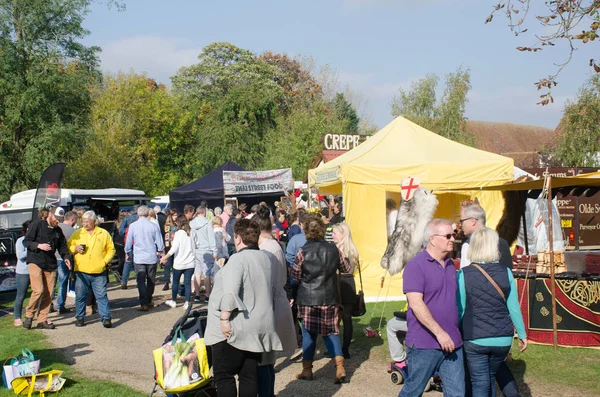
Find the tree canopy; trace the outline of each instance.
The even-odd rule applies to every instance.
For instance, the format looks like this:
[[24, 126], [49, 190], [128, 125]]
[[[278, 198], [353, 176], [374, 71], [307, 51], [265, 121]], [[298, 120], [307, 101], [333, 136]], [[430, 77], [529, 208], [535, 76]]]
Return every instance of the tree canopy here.
[[474, 136], [466, 131], [465, 107], [468, 102], [468, 93], [471, 87], [470, 82], [470, 71], [459, 68], [456, 72], [446, 75], [446, 83], [442, 97], [438, 101], [436, 92], [439, 79], [435, 74], [429, 74], [412, 84], [409, 90], [399, 89], [399, 95], [394, 98], [391, 104], [391, 113], [393, 117], [402, 116], [431, 131], [458, 142], [472, 146], [474, 145]]

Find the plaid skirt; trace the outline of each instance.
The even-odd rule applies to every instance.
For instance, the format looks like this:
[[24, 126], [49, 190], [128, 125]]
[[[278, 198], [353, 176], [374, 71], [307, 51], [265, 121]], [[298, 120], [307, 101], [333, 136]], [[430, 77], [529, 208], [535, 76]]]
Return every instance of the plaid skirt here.
[[324, 336], [328, 336], [331, 334], [339, 334], [339, 325], [340, 305], [321, 306], [312, 306], [298, 305], [298, 318], [302, 320], [304, 328], [306, 328], [309, 333]]

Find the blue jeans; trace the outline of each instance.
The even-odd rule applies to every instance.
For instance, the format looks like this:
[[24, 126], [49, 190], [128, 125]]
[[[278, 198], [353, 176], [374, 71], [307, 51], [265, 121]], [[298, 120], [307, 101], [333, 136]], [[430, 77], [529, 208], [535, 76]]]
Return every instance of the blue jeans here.
[[30, 279], [29, 274], [21, 274], [17, 273], [15, 279], [16, 277], [16, 282], [17, 292], [14, 303], [14, 319], [21, 319], [23, 302], [28, 290], [30, 283]]
[[101, 320], [111, 319], [108, 297], [107, 296], [107, 273], [106, 271], [100, 274], [89, 274], [78, 272], [76, 272], [77, 281], [76, 284], [76, 318], [85, 319], [86, 301], [89, 288], [91, 288], [96, 298], [99, 313]]
[[422, 396], [427, 383], [437, 370], [442, 380], [444, 397], [463, 397], [465, 394], [465, 378], [463, 352], [462, 346], [451, 353], [436, 349], [420, 349], [408, 346], [407, 353], [408, 377], [399, 394], [399, 397], [407, 397]]
[[[164, 281], [165, 285], [170, 283], [170, 278], [172, 270], [174, 275], [175, 269], [173, 269], [173, 265], [174, 257], [170, 256], [164, 266]], [[192, 275], [193, 273], [193, 268], [192, 270]]]
[[471, 384], [473, 397], [494, 397], [496, 393], [495, 377], [499, 369], [504, 363], [505, 358], [510, 350], [510, 346], [483, 346], [465, 340], [464, 345], [465, 356]]
[[65, 304], [67, 293], [69, 278], [70, 271], [63, 260], [58, 260], [57, 277], [57, 283], [58, 287], [57, 298], [57, 309], [60, 310], [65, 308]]
[[[303, 336], [302, 345], [302, 354], [303, 360], [313, 360], [314, 355], [316, 347], [316, 342], [317, 334], [310, 333], [304, 326], [302, 323], [302, 332]], [[322, 336], [325, 344], [332, 358], [338, 356], [343, 356], [341, 344], [339, 337], [335, 334], [331, 334], [328, 336]]]
[[191, 295], [191, 281], [194, 273], [194, 269], [192, 268], [183, 270], [173, 269], [172, 294], [172, 300], [175, 301], [177, 297], [179, 290], [179, 285], [182, 273], [184, 277], [185, 301], [190, 303]]
[[[125, 261], [124, 263], [123, 270], [121, 278], [121, 284], [127, 284], [133, 266], [133, 260], [129, 260], [131, 261]], [[132, 257], [132, 254], [129, 256]]]
[[274, 397], [275, 373], [274, 364], [268, 364], [270, 365], [258, 366], [258, 397]]

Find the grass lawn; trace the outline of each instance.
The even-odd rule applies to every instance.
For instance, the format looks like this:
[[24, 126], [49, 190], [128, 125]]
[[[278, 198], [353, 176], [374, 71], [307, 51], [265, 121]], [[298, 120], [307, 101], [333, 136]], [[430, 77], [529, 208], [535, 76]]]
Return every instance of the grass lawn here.
[[[20, 354], [22, 348], [29, 348], [34, 354], [37, 359], [41, 359], [41, 371], [54, 369], [64, 371], [63, 376], [68, 380], [58, 395], [66, 397], [98, 397], [145, 396], [145, 393], [141, 393], [130, 388], [113, 382], [86, 379], [84, 374], [80, 374], [70, 367], [60, 355], [58, 351], [52, 348], [47, 341], [43, 333], [34, 329], [27, 331], [20, 327], [13, 327], [13, 316], [5, 316], [0, 319], [0, 330], [2, 343], [0, 343], [0, 358], [3, 362], [10, 356]], [[4, 294], [0, 296], [0, 304], [3, 309], [12, 308], [14, 295]], [[0, 397], [14, 396], [13, 391], [0, 387]]]
[[[513, 360], [509, 364], [515, 377], [519, 381], [521, 391], [526, 390], [528, 384], [534, 391], [537, 385], [542, 385], [546, 388], [552, 387], [556, 390], [558, 395], [600, 396], [600, 390], [598, 384], [600, 377], [600, 350], [577, 348], [559, 348], [556, 353], [552, 346], [529, 344], [528, 349], [523, 353], [519, 353], [516, 342], [513, 348]], [[383, 313], [383, 319], [381, 323], [382, 338], [367, 338], [363, 332], [364, 328], [369, 325], [374, 329], [378, 328], [383, 307], [383, 303], [378, 303], [373, 318], [369, 324], [369, 319], [375, 305], [374, 303], [367, 303], [368, 313], [354, 321], [354, 341], [351, 347], [351, 351], [368, 353], [369, 358], [383, 366], [387, 364], [390, 360], [385, 327], [387, 320], [393, 316], [393, 312], [401, 309], [405, 306], [405, 302], [388, 302]], [[565, 394], [557, 391], [564, 390]], [[528, 395], [525, 391], [524, 395]]]

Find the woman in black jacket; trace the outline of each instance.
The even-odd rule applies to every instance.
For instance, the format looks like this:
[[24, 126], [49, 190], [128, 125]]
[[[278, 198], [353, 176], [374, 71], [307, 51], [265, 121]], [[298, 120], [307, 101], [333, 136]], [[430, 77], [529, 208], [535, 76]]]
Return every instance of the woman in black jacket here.
[[71, 270], [71, 255], [67, 247], [65, 236], [58, 225], [58, 221], [52, 212], [44, 208], [39, 211], [39, 219], [31, 224], [25, 236], [23, 244], [27, 251], [27, 261], [29, 270], [32, 292], [26, 312], [26, 316], [22, 326], [27, 329], [31, 328], [33, 319], [39, 307], [37, 324], [38, 328], [55, 329], [54, 324], [47, 319], [50, 308], [52, 292], [56, 276], [57, 264], [55, 253], [58, 250], [66, 265]]

